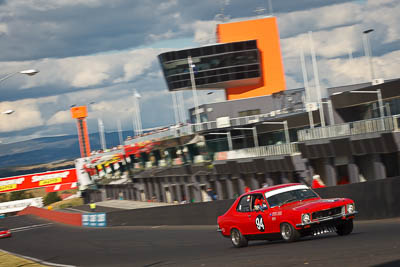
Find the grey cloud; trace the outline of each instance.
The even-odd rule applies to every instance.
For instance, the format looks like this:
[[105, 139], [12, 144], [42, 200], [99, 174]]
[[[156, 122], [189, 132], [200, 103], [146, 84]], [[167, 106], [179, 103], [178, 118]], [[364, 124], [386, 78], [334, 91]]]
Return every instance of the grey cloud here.
[[[0, 47], [1, 51], [0, 60], [27, 60], [51, 57], [64, 57], [85, 55], [113, 50], [121, 50], [148, 44], [150, 34], [161, 35], [170, 30], [174, 37], [192, 36], [193, 32], [179, 32], [180, 25], [199, 20], [212, 20], [220, 10], [221, 4], [216, 0], [196, 1], [182, 0], [175, 4], [167, 5], [159, 0], [143, 1], [100, 1], [90, 4], [79, 1], [74, 5], [62, 0], [65, 6], [52, 4], [52, 0], [35, 1], [43, 5], [42, 9], [35, 6], [30, 6], [24, 1], [7, 2], [0, 11], [2, 22], [8, 27], [8, 33], [1, 35]], [[327, 1], [303, 0], [300, 6], [297, 1], [286, 0], [284, 1], [273, 1], [274, 9], [278, 12], [286, 12], [339, 3], [348, 1]], [[255, 0], [245, 1], [234, 0], [226, 9], [226, 13], [233, 17], [254, 16], [253, 10], [258, 6], [265, 5], [266, 1]], [[180, 15], [180, 19], [173, 18], [176, 13]], [[53, 7], [46, 9], [46, 5]]]

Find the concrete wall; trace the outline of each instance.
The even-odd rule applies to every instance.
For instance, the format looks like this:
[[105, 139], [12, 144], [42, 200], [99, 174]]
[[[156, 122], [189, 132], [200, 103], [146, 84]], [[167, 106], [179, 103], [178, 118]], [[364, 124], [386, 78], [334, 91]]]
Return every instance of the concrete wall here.
[[324, 198], [342, 197], [346, 198], [350, 198], [354, 200], [356, 205], [356, 209], [360, 213], [355, 217], [362, 220], [380, 219], [400, 216], [400, 177], [394, 177], [385, 179], [345, 185], [316, 189], [317, 193]]
[[18, 213], [18, 215], [26, 215], [28, 214], [33, 215], [49, 220], [66, 224], [77, 226], [82, 226], [82, 218], [81, 213], [68, 213], [64, 212], [52, 211], [40, 208], [32, 207], [28, 207]]
[[[217, 223], [217, 217], [225, 213], [235, 200], [222, 200], [210, 202], [196, 203], [156, 208], [111, 212], [107, 214], [107, 224], [110, 226], [117, 226], [160, 225], [213, 225]], [[353, 199], [356, 204], [356, 210], [360, 212], [355, 218], [359, 220], [365, 220], [389, 218], [400, 216], [400, 177], [386, 179], [353, 184], [322, 188], [315, 190], [324, 198], [329, 198], [344, 197]]]

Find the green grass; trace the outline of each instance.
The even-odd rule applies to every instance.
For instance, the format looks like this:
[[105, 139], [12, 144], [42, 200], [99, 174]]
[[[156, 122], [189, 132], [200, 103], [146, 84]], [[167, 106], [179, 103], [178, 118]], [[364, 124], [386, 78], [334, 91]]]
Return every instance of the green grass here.
[[62, 209], [67, 208], [84, 205], [84, 202], [82, 198], [72, 198], [74, 199], [65, 200], [53, 203], [49, 206], [52, 206], [53, 209]]
[[13, 255], [5, 252], [0, 251], [0, 267], [20, 266], [41, 267], [45, 266], [47, 265], [42, 265], [26, 259], [19, 257]]

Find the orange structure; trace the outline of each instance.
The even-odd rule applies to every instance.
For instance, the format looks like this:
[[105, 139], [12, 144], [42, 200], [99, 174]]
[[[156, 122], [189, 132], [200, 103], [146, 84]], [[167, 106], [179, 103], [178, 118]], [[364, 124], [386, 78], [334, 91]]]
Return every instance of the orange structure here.
[[248, 86], [235, 87], [226, 89], [226, 99], [230, 100], [269, 95], [286, 89], [283, 64], [281, 55], [280, 44], [280, 40], [276, 17], [269, 17], [267, 18], [227, 23], [217, 25], [217, 35], [219, 43], [225, 43], [249, 40], [257, 40], [257, 45], [260, 52], [262, 78], [259, 84]]
[[87, 113], [88, 115], [86, 106], [79, 106], [77, 107], [72, 107], [70, 111], [71, 111], [72, 118], [77, 119], [77, 126], [79, 141], [81, 156], [82, 157], [86, 157], [90, 156], [90, 145], [86, 121]]

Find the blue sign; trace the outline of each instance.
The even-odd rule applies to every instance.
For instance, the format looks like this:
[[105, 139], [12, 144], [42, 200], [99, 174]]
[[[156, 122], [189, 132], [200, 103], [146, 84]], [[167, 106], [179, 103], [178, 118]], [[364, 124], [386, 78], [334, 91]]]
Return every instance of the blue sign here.
[[82, 214], [82, 226], [95, 227], [106, 227], [106, 213], [90, 213], [86, 214]]
[[3, 218], [5, 218], [5, 214], [0, 214], [0, 219]]

